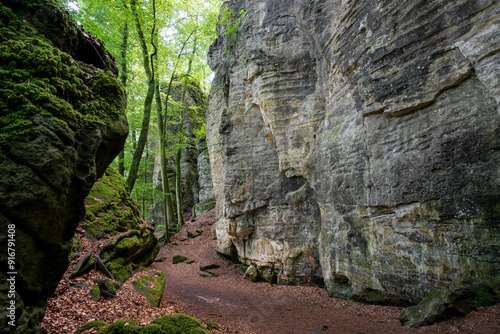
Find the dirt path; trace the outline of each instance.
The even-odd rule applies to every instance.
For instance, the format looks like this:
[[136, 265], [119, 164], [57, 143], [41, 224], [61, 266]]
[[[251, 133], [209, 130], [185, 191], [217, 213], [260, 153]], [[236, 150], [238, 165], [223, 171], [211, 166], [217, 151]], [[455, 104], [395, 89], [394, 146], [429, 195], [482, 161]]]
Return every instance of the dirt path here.
[[[215, 219], [213, 210], [189, 223], [189, 230], [204, 229], [198, 238], [186, 238], [186, 227], [172, 239], [172, 243], [162, 248], [157, 258], [165, 257], [166, 261], [156, 264], [165, 274], [166, 285], [162, 303], [163, 307], [171, 306], [204, 322], [212, 321], [218, 324], [221, 330], [212, 332], [256, 334], [277, 333], [358, 333], [451, 333], [455, 332], [468, 333], [500, 333], [500, 305], [490, 308], [482, 308], [462, 318], [454, 318], [430, 326], [417, 329], [408, 329], [400, 325], [398, 318], [403, 308], [366, 305], [329, 297], [324, 289], [309, 287], [276, 286], [265, 283], [253, 283], [243, 278], [243, 273], [239, 264], [234, 263], [215, 251], [216, 242], [210, 239], [210, 228]], [[200, 277], [199, 265], [218, 264], [220, 268], [209, 270], [219, 275], [216, 277]], [[173, 255], [182, 255], [195, 262], [190, 264], [186, 263], [172, 264]]]

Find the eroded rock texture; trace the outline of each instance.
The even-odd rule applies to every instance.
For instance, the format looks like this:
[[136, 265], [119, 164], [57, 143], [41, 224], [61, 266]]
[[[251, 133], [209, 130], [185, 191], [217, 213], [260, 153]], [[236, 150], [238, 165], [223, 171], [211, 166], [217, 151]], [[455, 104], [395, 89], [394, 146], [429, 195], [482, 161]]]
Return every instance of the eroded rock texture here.
[[[123, 147], [128, 128], [124, 111], [126, 102], [125, 91], [116, 78], [112, 57], [106, 53], [98, 41], [83, 33], [56, 1], [7, 1], [0, 3], [0, 250], [0, 332], [21, 333], [41, 333], [39, 323], [45, 311], [47, 297], [52, 294], [66, 269], [76, 227], [85, 214], [84, 200], [93, 184]], [[10, 309], [15, 300], [14, 318]], [[7, 251], [9, 247], [16, 252]]]
[[256, 265], [264, 278], [287, 282], [324, 280], [330, 294], [383, 303], [416, 303], [435, 286], [446, 288], [474, 284], [498, 288], [500, 281], [500, 3], [494, 0], [436, 1], [383, 1], [297, 0], [275, 1], [234, 0], [224, 3], [236, 14], [245, 9], [247, 18], [240, 23], [239, 35], [225, 35], [228, 23], [221, 27], [218, 38], [211, 48], [208, 61], [216, 73], [209, 102], [207, 132], [213, 180], [217, 201], [217, 223], [218, 251], [228, 254], [235, 253], [245, 262]]

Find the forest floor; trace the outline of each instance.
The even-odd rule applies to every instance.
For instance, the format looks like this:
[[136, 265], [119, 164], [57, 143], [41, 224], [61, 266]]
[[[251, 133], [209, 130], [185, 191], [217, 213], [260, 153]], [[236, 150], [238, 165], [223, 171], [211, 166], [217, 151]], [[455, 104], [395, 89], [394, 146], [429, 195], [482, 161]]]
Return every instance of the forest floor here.
[[[166, 281], [163, 297], [160, 308], [151, 307], [143, 297], [133, 293], [128, 280], [114, 298], [95, 301], [89, 296], [89, 288], [73, 288], [75, 281], [69, 280], [70, 267], [59, 285], [54, 297], [49, 300], [47, 312], [42, 325], [45, 333], [72, 333], [75, 329], [92, 320], [104, 320], [109, 324], [115, 320], [141, 318], [143, 324], [164, 314], [184, 313], [199, 319], [203, 323], [215, 322], [219, 329], [210, 329], [211, 333], [267, 334], [348, 333], [364, 334], [373, 333], [500, 333], [500, 304], [487, 308], [480, 308], [463, 317], [454, 317], [430, 326], [413, 329], [403, 327], [397, 319], [404, 308], [361, 304], [352, 301], [329, 297], [325, 290], [316, 287], [272, 285], [264, 282], [254, 283], [243, 278], [244, 274], [240, 264], [234, 262], [216, 252], [216, 241], [211, 240], [210, 229], [215, 222], [215, 215], [213, 210], [188, 223], [157, 255], [157, 259], [165, 258], [164, 262], [156, 262], [152, 265], [164, 272]], [[92, 279], [103, 276], [96, 272], [90, 272], [77, 280], [92, 286]], [[208, 270], [218, 276], [203, 277], [208, 273], [200, 270], [200, 265], [218, 264], [219, 268]], [[173, 255], [182, 255], [195, 262], [172, 264]], [[202, 234], [195, 238], [187, 238], [187, 229], [192, 232], [202, 228]]]

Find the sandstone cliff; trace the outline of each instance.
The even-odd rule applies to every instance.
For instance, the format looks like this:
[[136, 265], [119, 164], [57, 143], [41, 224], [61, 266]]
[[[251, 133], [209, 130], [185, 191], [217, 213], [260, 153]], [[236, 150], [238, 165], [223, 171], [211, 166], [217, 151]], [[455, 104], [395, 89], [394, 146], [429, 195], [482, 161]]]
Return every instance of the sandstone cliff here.
[[84, 33], [61, 7], [57, 1], [5, 0], [0, 5], [0, 218], [0, 307], [0, 332], [23, 333], [41, 333], [39, 323], [45, 311], [47, 297], [52, 294], [66, 269], [76, 227], [85, 214], [84, 200], [96, 179], [102, 175], [109, 164], [122, 148], [129, 129], [125, 115], [125, 91], [114, 75], [117, 71], [111, 58], [97, 40]]
[[[234, 16], [219, 28], [219, 36], [209, 52], [209, 64], [216, 73], [209, 99], [207, 133], [213, 180], [217, 201], [217, 227], [218, 251], [237, 255], [248, 264], [255, 264], [264, 279], [282, 282], [324, 282], [330, 294], [383, 303], [415, 303], [435, 287], [446, 288], [476, 284], [499, 288], [500, 281], [500, 2], [494, 0], [436, 1], [333, 1], [291, 0], [279, 1], [234, 0], [224, 3]], [[242, 9], [246, 14], [239, 24], [238, 34], [227, 34]]]

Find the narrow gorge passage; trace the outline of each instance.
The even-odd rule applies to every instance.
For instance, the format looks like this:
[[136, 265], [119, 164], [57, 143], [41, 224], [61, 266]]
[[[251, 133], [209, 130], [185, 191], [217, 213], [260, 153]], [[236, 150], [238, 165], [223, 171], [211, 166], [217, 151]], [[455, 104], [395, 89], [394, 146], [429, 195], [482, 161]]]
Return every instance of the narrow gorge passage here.
[[[172, 242], [161, 249], [157, 257], [166, 259], [156, 266], [164, 272], [166, 281], [161, 307], [173, 306], [179, 311], [195, 317], [205, 323], [212, 321], [219, 325], [221, 331], [211, 330], [212, 333], [276, 334], [301, 333], [449, 333], [458, 331], [462, 333], [492, 333], [500, 331], [500, 324], [494, 320], [499, 318], [500, 310], [498, 306], [473, 312], [463, 318], [452, 318], [446, 321], [418, 329], [403, 328], [398, 319], [403, 308], [368, 305], [328, 297], [326, 290], [314, 287], [280, 286], [262, 282], [254, 283], [244, 279], [241, 266], [216, 252], [216, 241], [210, 239], [210, 229], [215, 221], [215, 214], [213, 210], [188, 223], [189, 231], [203, 229], [202, 234], [195, 238], [187, 238], [186, 227], [172, 238]], [[209, 269], [218, 277], [201, 277], [200, 265], [218, 264], [221, 268]], [[174, 255], [181, 255], [194, 262], [173, 264], [172, 259]]]

